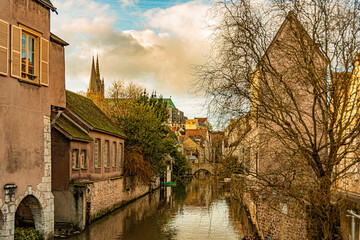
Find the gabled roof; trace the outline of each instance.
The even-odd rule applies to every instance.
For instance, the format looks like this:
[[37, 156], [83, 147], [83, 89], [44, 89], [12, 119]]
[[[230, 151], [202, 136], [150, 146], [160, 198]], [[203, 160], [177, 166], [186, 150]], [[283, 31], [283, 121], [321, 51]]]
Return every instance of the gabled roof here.
[[72, 92], [70, 91], [66, 91], [66, 97], [67, 107], [70, 111], [74, 113], [87, 123], [95, 130], [101, 132], [107, 133], [113, 135], [124, 138], [126, 137], [124, 133], [119, 129], [116, 126], [95, 104], [92, 100], [88, 98]]
[[294, 11], [289, 11], [289, 12], [286, 17], [276, 34], [266, 51], [262, 59], [264, 59], [269, 53], [273, 48], [275, 44], [281, 35], [282, 35], [287, 24], [291, 24], [292, 23], [296, 26], [298, 31], [306, 38], [310, 41], [315, 48], [315, 50], [325, 62], [329, 62], [329, 61], [322, 51], [319, 48], [316, 43], [311, 37], [304, 27], [298, 19], [295, 14]]
[[56, 119], [55, 126], [55, 128], [61, 132], [71, 140], [77, 140], [89, 142], [93, 141], [93, 139], [83, 130], [77, 124], [72, 121], [63, 113], [60, 117]]

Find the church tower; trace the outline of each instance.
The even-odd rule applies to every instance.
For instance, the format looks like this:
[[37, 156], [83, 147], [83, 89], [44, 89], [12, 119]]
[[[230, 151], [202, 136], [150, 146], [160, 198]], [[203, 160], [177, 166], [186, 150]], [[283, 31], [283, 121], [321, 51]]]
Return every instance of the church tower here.
[[97, 55], [96, 64], [96, 68], [95, 66], [94, 57], [92, 58], [92, 62], [90, 78], [90, 82], [88, 92], [88, 96], [92, 94], [100, 94], [101, 97], [104, 98], [104, 78], [101, 79], [100, 75], [99, 64], [98, 56]]

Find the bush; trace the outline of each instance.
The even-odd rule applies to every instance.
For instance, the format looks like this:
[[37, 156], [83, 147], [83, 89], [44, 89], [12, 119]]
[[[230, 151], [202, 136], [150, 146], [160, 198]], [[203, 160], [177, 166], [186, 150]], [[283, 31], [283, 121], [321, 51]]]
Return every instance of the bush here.
[[33, 228], [16, 228], [15, 231], [15, 240], [44, 240], [44, 238], [42, 234], [37, 231]]

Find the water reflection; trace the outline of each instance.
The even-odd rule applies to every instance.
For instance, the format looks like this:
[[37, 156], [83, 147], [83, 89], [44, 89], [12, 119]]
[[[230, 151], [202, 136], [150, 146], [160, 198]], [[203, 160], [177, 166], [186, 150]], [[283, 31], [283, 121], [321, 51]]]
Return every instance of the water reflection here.
[[252, 233], [252, 227], [247, 218], [246, 212], [237, 201], [224, 197], [224, 186], [217, 182], [215, 178], [204, 178], [196, 179], [194, 178], [175, 188], [164, 188], [156, 191], [105, 217], [89, 226], [82, 234], [70, 238], [73, 240], [109, 240], [113, 239], [128, 240], [181, 240], [194, 239], [198, 240], [207, 239], [240, 239], [245, 235]]

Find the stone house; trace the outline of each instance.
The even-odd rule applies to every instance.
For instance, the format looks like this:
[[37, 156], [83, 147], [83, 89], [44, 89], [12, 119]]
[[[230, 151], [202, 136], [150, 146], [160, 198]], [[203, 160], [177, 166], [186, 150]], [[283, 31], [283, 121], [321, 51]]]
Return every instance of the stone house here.
[[179, 136], [179, 140], [181, 144], [182, 151], [183, 153], [191, 163], [203, 163], [208, 161], [210, 155], [209, 154], [210, 150], [209, 149], [209, 143], [210, 139], [209, 134], [207, 129], [190, 129], [186, 130], [185, 135], [181, 135]]
[[1, 161], [0, 168], [0, 239], [10, 240], [14, 238], [14, 230], [25, 222], [34, 227], [48, 239], [53, 236], [54, 226], [54, 198], [51, 192], [51, 126], [50, 117], [52, 109], [65, 107], [65, 74], [64, 47], [68, 44], [50, 32], [50, 13], [57, 10], [49, 0], [0, 0], [0, 82], [2, 86], [0, 90], [0, 157]]
[[176, 131], [177, 130], [181, 127], [181, 123], [187, 119], [185, 115], [184, 117], [184, 112], [177, 109], [171, 98], [164, 98], [163, 100], [166, 105], [167, 106], [165, 106], [168, 113], [168, 120], [166, 121], [166, 125], [168, 125], [170, 127], [176, 127]]
[[[251, 88], [251, 109], [247, 116], [249, 119], [240, 124], [240, 129], [248, 129], [243, 137], [236, 139], [244, 151], [238, 155], [243, 154], [243, 158], [248, 166], [247, 189], [252, 189], [256, 196], [245, 193], [252, 221], [263, 237], [271, 237], [275, 239], [307, 239], [307, 223], [304, 218], [304, 214], [290, 198], [281, 195], [281, 191], [276, 193], [276, 186], [282, 184], [281, 174], [292, 169], [302, 172], [310, 170], [301, 164], [302, 155], [292, 149], [296, 149], [296, 141], [290, 138], [286, 131], [296, 130], [293, 136], [301, 136], [308, 141], [307, 136], [317, 136], [318, 145], [325, 142], [325, 138], [320, 138], [325, 130], [318, 126], [314, 128], [313, 119], [320, 119], [320, 112], [317, 108], [317, 100], [312, 97], [313, 88], [309, 80], [316, 78], [319, 88], [326, 89], [326, 72], [327, 60], [301, 24], [293, 12], [289, 12], [256, 68], [252, 77]], [[273, 188], [261, 188], [254, 179], [253, 175], [265, 177], [273, 184]], [[306, 180], [299, 176], [293, 183]], [[297, 118], [298, 114], [302, 115], [302, 119]], [[309, 76], [310, 69], [313, 75]], [[305, 65], [302, 61], [308, 61]]]
[[[76, 228], [83, 230], [85, 225], [105, 212], [121, 202], [124, 197], [133, 193], [123, 193], [124, 189], [122, 176], [124, 163], [124, 144], [125, 136], [99, 108], [95, 105], [91, 99], [66, 90], [66, 109], [54, 112], [52, 116], [54, 127], [52, 133], [52, 163], [53, 167], [52, 176], [52, 188], [55, 199], [55, 223], [70, 223]], [[117, 195], [124, 195], [120, 197]]]
[[189, 163], [203, 163], [204, 161], [204, 154], [205, 150], [204, 148], [199, 141], [197, 141], [193, 138], [185, 136], [180, 136], [180, 144], [182, 151], [182, 152], [186, 157], [188, 159]]

